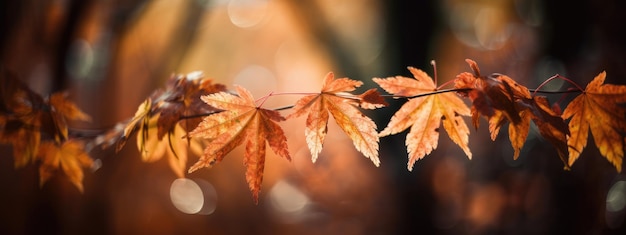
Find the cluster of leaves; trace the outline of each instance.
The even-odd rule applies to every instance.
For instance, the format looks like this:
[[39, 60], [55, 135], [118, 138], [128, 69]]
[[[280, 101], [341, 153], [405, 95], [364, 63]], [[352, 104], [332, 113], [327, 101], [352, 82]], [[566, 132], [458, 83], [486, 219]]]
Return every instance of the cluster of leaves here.
[[17, 79], [12, 73], [4, 72], [0, 89], [0, 143], [13, 145], [13, 155], [16, 169], [35, 162], [39, 167], [40, 185], [42, 185], [60, 170], [64, 173], [77, 188], [82, 191], [83, 168], [89, 168], [93, 162], [84, 149], [84, 141], [76, 138], [70, 138], [67, 120], [88, 121], [92, 119], [69, 100], [66, 93], [54, 93], [45, 99], [31, 90]]
[[[245, 142], [244, 164], [246, 168], [246, 179], [255, 201], [258, 202], [258, 195], [263, 177], [266, 142], [276, 154], [286, 159], [291, 160], [288, 149], [286, 137], [283, 130], [276, 122], [287, 120], [278, 111], [260, 108], [267, 96], [257, 102], [245, 88], [236, 85], [238, 96], [226, 92], [222, 92], [201, 97], [201, 99], [209, 105], [225, 111], [206, 117], [189, 136], [206, 139], [209, 143], [199, 161], [190, 168], [189, 173], [204, 167], [211, 166], [221, 161], [223, 157], [239, 145]], [[333, 73], [329, 73], [324, 79], [322, 89], [320, 93], [308, 95], [300, 99], [293, 108], [294, 112], [286, 118], [296, 117], [308, 113], [305, 132], [307, 142], [314, 162], [321, 151], [326, 132], [330, 113], [336, 122], [353, 141], [356, 148], [378, 166], [380, 162], [378, 158], [378, 145], [379, 139], [374, 122], [359, 111], [356, 106], [368, 108], [380, 107], [384, 105], [384, 100], [375, 90], [371, 90], [361, 95], [352, 95], [346, 92], [354, 90], [363, 83], [346, 78], [334, 79]]]
[[[128, 121], [123, 129], [117, 129], [107, 134], [103, 141], [110, 143], [112, 139], [117, 141], [116, 152], [122, 149], [129, 137], [137, 132], [137, 147], [142, 156], [142, 160], [146, 162], [153, 162], [159, 160], [166, 154], [171, 169], [180, 177], [184, 177], [187, 166], [188, 150], [200, 156], [202, 150], [201, 143], [194, 139], [190, 138], [187, 134], [199, 124], [203, 116], [215, 114], [223, 110], [207, 105], [201, 101], [200, 97], [219, 92], [226, 92], [226, 86], [219, 84], [214, 84], [212, 80], [203, 78], [202, 74], [197, 72], [186, 75], [173, 75], [167, 82], [165, 89], [159, 89], [153, 92], [138, 108], [133, 118]], [[103, 147], [107, 147], [106, 143]]]
[[[514, 159], [518, 157], [528, 134], [529, 126], [531, 119], [539, 129], [541, 135], [555, 147], [565, 169], [569, 169], [581, 154], [587, 143], [588, 134], [590, 130], [601, 153], [620, 173], [624, 154], [626, 123], [626, 109], [623, 105], [626, 101], [626, 86], [604, 84], [606, 72], [602, 72], [593, 79], [587, 86], [585, 90], [574, 84], [581, 93], [569, 104], [562, 114], [557, 104], [551, 106], [545, 96], [531, 95], [529, 89], [517, 83], [508, 76], [500, 74], [493, 74], [488, 77], [482, 76], [476, 63], [468, 59], [467, 61], [474, 73], [465, 72], [457, 75], [455, 82], [455, 88], [472, 88], [466, 92], [459, 92], [462, 96], [467, 97], [472, 101], [471, 112], [473, 126], [477, 128], [479, 123], [478, 118], [482, 115], [488, 120], [491, 136], [494, 140], [503, 124], [509, 122], [509, 138], [515, 152]], [[569, 124], [564, 121], [570, 119]]]
[[[504, 74], [481, 75], [477, 63], [468, 59], [468, 63], [473, 73], [465, 72], [456, 75], [453, 89], [443, 89], [448, 83], [441, 86], [423, 71], [409, 66], [413, 78], [400, 76], [372, 79], [395, 99], [408, 99], [379, 133], [376, 124], [359, 109], [376, 109], [388, 105], [375, 87], [360, 94], [353, 93], [363, 82], [346, 78], [335, 79], [333, 72], [326, 74], [319, 92], [304, 94], [293, 106], [271, 109], [261, 107], [269, 97], [282, 94], [275, 93], [256, 99], [244, 87], [235, 86], [236, 93], [229, 92], [224, 85], [216, 84], [197, 73], [172, 76], [164, 89], [156, 91], [140, 105], [134, 117], [125, 123], [123, 128], [117, 128], [96, 139], [95, 143], [107, 147], [116, 143], [118, 152], [130, 137], [137, 133], [137, 146], [144, 162], [156, 161], [166, 155], [173, 171], [180, 177], [184, 177], [189, 152], [199, 155], [199, 160], [188, 169], [189, 173], [218, 163], [237, 146], [245, 145], [243, 162], [246, 168], [246, 180], [256, 203], [262, 184], [267, 144], [276, 155], [291, 161], [286, 135], [278, 123], [306, 115], [305, 138], [314, 163], [322, 150], [330, 115], [352, 141], [356, 149], [379, 167], [379, 138], [400, 133], [411, 127], [405, 139], [408, 155], [408, 171], [419, 160], [437, 148], [441, 124], [452, 141], [460, 147], [471, 160], [472, 154], [469, 147], [469, 129], [463, 117], [471, 117], [471, 124], [478, 129], [481, 115], [487, 120], [492, 141], [497, 137], [500, 129], [507, 124], [510, 142], [514, 151], [513, 159], [517, 159], [529, 133], [531, 122], [536, 125], [541, 135], [554, 146], [566, 169], [570, 168], [586, 146], [589, 130], [601, 154], [620, 171], [624, 154], [626, 123], [626, 86], [604, 84], [606, 73], [602, 72], [592, 80], [584, 90], [568, 79], [556, 75], [543, 84], [560, 77], [576, 86], [571, 92], [581, 93], [561, 112], [558, 104], [551, 105], [546, 97], [537, 95]], [[61, 95], [54, 94], [45, 101], [21, 84], [13, 82], [2, 86], [3, 105], [0, 120], [2, 130], [0, 142], [12, 143], [17, 167], [37, 159], [41, 160], [42, 183], [49, 177], [50, 171], [61, 167], [75, 184], [81, 189], [82, 171], [75, 169], [88, 165], [91, 161], [78, 142], [68, 138], [65, 119], [88, 120], [88, 116], [81, 112]], [[290, 110], [290, 114], [283, 116], [280, 111]], [[468, 98], [472, 105], [467, 105], [462, 98]], [[40, 139], [52, 139], [40, 145]], [[49, 118], [52, 124], [42, 124]], [[50, 137], [41, 137], [45, 131]]]

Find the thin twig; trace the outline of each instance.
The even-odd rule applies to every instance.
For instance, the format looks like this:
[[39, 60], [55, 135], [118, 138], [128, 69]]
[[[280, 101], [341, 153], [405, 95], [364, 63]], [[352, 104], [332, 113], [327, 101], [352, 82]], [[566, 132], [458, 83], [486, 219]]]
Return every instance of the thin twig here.
[[545, 91], [534, 89], [529, 89], [530, 92], [538, 93], [551, 94], [556, 94], [573, 93], [580, 93], [583, 91], [576, 89], [570, 89], [563, 91]]
[[289, 106], [285, 106], [273, 109], [275, 111], [280, 111], [290, 109], [294, 107], [294, 105], [287, 105]]
[[225, 111], [223, 110], [216, 110], [218, 111], [214, 111], [206, 113], [202, 113], [190, 115], [184, 115], [179, 117], [179, 120], [191, 119], [195, 118], [204, 117], [219, 113]]
[[446, 89], [438, 90], [430, 92], [423, 93], [411, 96], [407, 96], [389, 95], [380, 95], [383, 97], [404, 98], [408, 98], [406, 99], [415, 98], [426, 96], [444, 93], [451, 92], [464, 92], [469, 91], [474, 89], [472, 88], [453, 88], [451, 89]]

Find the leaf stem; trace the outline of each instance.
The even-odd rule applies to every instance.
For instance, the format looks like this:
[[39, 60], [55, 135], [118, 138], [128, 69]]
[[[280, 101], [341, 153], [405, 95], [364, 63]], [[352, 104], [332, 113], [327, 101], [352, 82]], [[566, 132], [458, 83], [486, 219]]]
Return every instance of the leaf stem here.
[[260, 102], [258, 101], [262, 102], [256, 107], [261, 107], [267, 100], [270, 97], [274, 94], [274, 92], [270, 92], [270, 93], [256, 100], [255, 102]]
[[434, 82], [435, 85], [439, 83], [438, 82], [437, 69], [435, 60], [431, 60], [430, 63], [431, 64], [433, 68]]
[[452, 79], [454, 80], [450, 80], [444, 83], [435, 89], [440, 90], [441, 90], [441, 88], [446, 86], [454, 82], [456, 79]]
[[[536, 93], [540, 92], [540, 88], [544, 86], [551, 81], [557, 78], [561, 79], [571, 84], [577, 88], [580, 92], [584, 92], [584, 88], [583, 90], [578, 84], [571, 80], [565, 77], [558, 74], [555, 74], [540, 84], [537, 88], [533, 90], [530, 89], [528, 90], [533, 92], [532, 96], [535, 96]], [[563, 93], [567, 93], [571, 92], [568, 88], [568, 91], [566, 92], [561, 92]], [[548, 93], [546, 92], [541, 92], [544, 93]]]
[[570, 89], [563, 91], [544, 91], [536, 89], [529, 89], [530, 92], [533, 92], [533, 97], [535, 94], [536, 93], [552, 94], [556, 94], [573, 93], [577, 93], [582, 92], [584, 91], [577, 89], [579, 88], [570, 88]]

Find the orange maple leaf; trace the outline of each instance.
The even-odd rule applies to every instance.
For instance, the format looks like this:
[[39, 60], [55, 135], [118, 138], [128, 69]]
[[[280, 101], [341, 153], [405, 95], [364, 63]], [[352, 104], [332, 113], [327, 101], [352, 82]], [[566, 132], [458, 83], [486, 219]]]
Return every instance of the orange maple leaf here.
[[[529, 112], [525, 110], [519, 111], [520, 120], [517, 124], [509, 123], [508, 132], [510, 141], [512, 146], [514, 150], [514, 157], [515, 161], [518, 158], [522, 148], [523, 147], [529, 132], [531, 116]], [[492, 140], [495, 141], [501, 127], [505, 124], [507, 120], [504, 112], [496, 110], [494, 113], [494, 115], [488, 118], [489, 128]]]
[[[405, 140], [409, 155], [408, 170], [411, 171], [415, 162], [436, 149], [438, 144], [440, 123], [443, 123], [444, 128], [454, 143], [461, 147], [470, 160], [472, 156], [468, 143], [469, 129], [461, 116], [470, 116], [470, 110], [464, 102], [457, 95], [450, 93], [442, 93], [414, 98], [410, 98], [393, 116], [387, 126], [379, 135], [384, 136], [395, 134], [403, 131], [410, 126], [412, 127]], [[392, 94], [398, 96], [410, 97], [426, 93], [437, 91], [436, 85], [431, 77], [421, 70], [412, 67], [408, 67], [415, 79], [401, 76], [391, 77], [384, 79], [374, 77], [373, 81], [380, 85], [383, 89]]]
[[51, 108], [50, 114], [55, 125], [55, 138], [66, 139], [68, 138], [68, 127], [67, 120], [90, 121], [91, 117], [85, 113], [80, 110], [76, 104], [67, 99], [67, 92], [58, 92], [53, 94], [49, 96], [48, 102]]
[[246, 178], [249, 188], [253, 195], [254, 202], [258, 204], [258, 196], [263, 178], [266, 147], [266, 141], [274, 153], [291, 161], [288, 150], [287, 141], [282, 128], [276, 123], [285, 120], [277, 111], [265, 109], [258, 107], [249, 91], [240, 86], [235, 86], [238, 96], [223, 92], [202, 96], [201, 98], [206, 104], [225, 111], [205, 117], [199, 125], [189, 133], [189, 137], [197, 137], [206, 139], [210, 141], [200, 159], [189, 169], [189, 173], [204, 167], [208, 167], [220, 162], [224, 157], [236, 147], [245, 142], [244, 164], [246, 168]]
[[623, 135], [626, 131], [626, 110], [623, 105], [626, 101], [626, 86], [620, 85], [604, 84], [607, 73], [603, 71], [590, 82], [582, 93], [569, 103], [561, 116], [565, 119], [571, 118], [568, 125], [572, 135], [567, 139], [567, 144], [569, 148], [569, 157], [568, 161], [571, 166], [576, 161], [586, 146], [588, 139], [588, 132], [591, 131], [594, 141], [600, 152], [606, 159], [614, 165], [618, 172], [621, 172], [624, 153], [624, 146], [626, 140]]
[[68, 140], [59, 145], [52, 141], [43, 141], [39, 147], [39, 158], [42, 162], [39, 168], [40, 180], [40, 185], [42, 185], [59, 169], [61, 169], [69, 179], [77, 188], [81, 192], [83, 192], [83, 186], [82, 182], [84, 174], [82, 169], [92, 166], [93, 161], [84, 150], [84, 147], [82, 142], [75, 140]]
[[376, 124], [368, 117], [362, 114], [356, 107], [359, 106], [372, 109], [386, 105], [383, 101], [377, 91], [371, 89], [359, 96], [353, 95], [347, 92], [354, 91], [357, 87], [361, 86], [363, 82], [345, 78], [334, 79], [334, 74], [330, 71], [325, 77], [323, 81], [323, 86], [319, 94], [309, 95], [305, 96], [298, 100], [293, 108], [294, 112], [287, 116], [287, 118], [293, 118], [308, 113], [305, 131], [306, 141], [312, 156], [312, 161], [315, 162], [322, 149], [324, 140], [327, 132], [327, 126], [330, 113], [333, 117], [339, 126], [351, 139], [356, 149], [372, 161], [377, 167], [381, 163], [378, 157], [379, 139], [376, 129]]

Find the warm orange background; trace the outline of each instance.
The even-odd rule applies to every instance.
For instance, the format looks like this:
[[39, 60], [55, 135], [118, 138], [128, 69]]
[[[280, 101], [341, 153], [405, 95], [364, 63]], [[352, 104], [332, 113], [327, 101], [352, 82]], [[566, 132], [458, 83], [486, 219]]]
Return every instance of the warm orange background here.
[[[559, 4], [533, 0], [472, 1], [292, 0], [158, 0], [152, 1], [28, 0], [0, 2], [2, 21], [0, 31], [0, 68], [14, 73], [40, 95], [67, 89], [76, 103], [94, 118], [92, 124], [76, 123], [71, 128], [94, 134], [132, 116], [142, 100], [174, 73], [187, 73], [199, 70], [218, 83], [243, 85], [257, 97], [273, 92], [316, 92], [326, 72], [366, 82], [360, 91], [376, 87], [371, 78], [410, 74], [405, 66], [415, 66], [433, 75], [430, 59], [436, 60], [439, 85], [454, 78], [456, 74], [469, 70], [463, 59], [473, 58], [484, 73], [502, 72], [532, 89], [556, 72], [584, 85], [602, 70], [607, 70], [607, 83], [623, 84], [626, 73], [625, 15], [622, 1], [570, 1]], [[66, 179], [57, 176], [40, 189], [35, 165], [14, 170], [10, 146], [0, 146], [0, 234], [417, 234], [590, 234], [623, 232], [626, 209], [608, 210], [609, 200], [626, 200], [626, 175], [617, 173], [591, 144], [569, 172], [563, 171], [555, 150], [532, 129], [519, 160], [512, 161], [513, 153], [505, 133], [491, 143], [485, 123], [469, 135], [474, 159], [470, 161], [444, 134], [434, 153], [417, 162], [412, 172], [406, 171], [405, 133], [381, 139], [381, 167], [377, 168], [353, 148], [351, 142], [336, 125], [331, 125], [320, 159], [313, 165], [304, 138], [304, 117], [280, 123], [288, 137], [292, 163], [268, 153], [259, 205], [254, 205], [245, 182], [241, 147], [232, 152], [219, 166], [194, 172], [187, 177], [207, 182], [216, 189], [215, 211], [207, 215], [187, 215], [176, 209], [170, 199], [170, 186], [176, 177], [165, 161], [142, 163], [133, 143], [116, 155], [112, 149], [91, 151], [101, 166], [96, 170], [87, 172], [84, 181], [85, 192], [81, 195]], [[376, 121], [380, 131], [403, 102], [390, 100], [391, 107], [365, 113]], [[264, 107], [279, 107], [292, 104], [299, 96], [272, 97]], [[563, 83], [557, 80], [544, 89], [567, 89]], [[562, 98], [554, 95], [552, 103]]]

